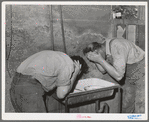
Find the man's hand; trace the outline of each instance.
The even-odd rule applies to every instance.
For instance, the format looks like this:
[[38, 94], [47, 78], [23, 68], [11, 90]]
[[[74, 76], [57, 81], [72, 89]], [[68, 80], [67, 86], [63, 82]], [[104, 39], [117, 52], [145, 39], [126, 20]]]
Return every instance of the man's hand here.
[[109, 64], [113, 65], [113, 59], [111, 55], [107, 55], [106, 60]]
[[90, 61], [97, 62], [102, 59], [103, 59], [103, 58], [99, 52], [98, 54], [95, 52], [89, 52], [87, 55], [87, 57]]
[[80, 74], [81, 72], [81, 65], [79, 61], [74, 60], [75, 69], [75, 73]]

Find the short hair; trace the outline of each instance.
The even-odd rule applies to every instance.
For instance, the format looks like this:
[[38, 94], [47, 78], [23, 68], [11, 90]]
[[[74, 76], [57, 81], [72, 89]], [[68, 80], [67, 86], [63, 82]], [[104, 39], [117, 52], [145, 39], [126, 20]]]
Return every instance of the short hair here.
[[84, 73], [88, 73], [88, 70], [89, 68], [87, 64], [83, 58], [79, 56], [72, 56], [70, 57], [74, 62], [74, 60], [79, 61], [81, 65], [81, 69], [82, 73], [80, 74]]
[[91, 51], [92, 52], [96, 50], [101, 48], [102, 46], [103, 45], [97, 42], [92, 42], [92, 43], [87, 46], [87, 47], [83, 49], [83, 53], [84, 55]]

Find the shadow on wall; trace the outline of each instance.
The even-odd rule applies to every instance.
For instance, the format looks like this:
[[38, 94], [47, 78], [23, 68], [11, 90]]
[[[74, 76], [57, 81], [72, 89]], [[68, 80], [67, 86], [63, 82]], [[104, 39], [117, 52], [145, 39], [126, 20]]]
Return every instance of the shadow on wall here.
[[[93, 63], [89, 62], [83, 54], [83, 49], [89, 44], [95, 41], [98, 42], [102, 42], [103, 37], [104, 39], [103, 35], [95, 33], [92, 33], [91, 30], [88, 30], [81, 35], [77, 36], [74, 37], [74, 41], [68, 40], [71, 42], [66, 43], [67, 50], [68, 55], [78, 55], [84, 58], [84, 59], [87, 63], [89, 67], [89, 72], [81, 77], [81, 79], [90, 78], [102, 78], [106, 80], [107, 80], [106, 78], [108, 77], [108, 80], [111, 81], [112, 81], [112, 78], [110, 76], [104, 75], [99, 71]], [[5, 76], [7, 77], [6, 80], [7, 89], [6, 94], [6, 112], [14, 112], [14, 110], [12, 106], [10, 101], [9, 92], [10, 84], [12, 80], [12, 78], [9, 78], [8, 74]], [[16, 60], [16, 67], [10, 70], [14, 70], [12, 72], [17, 68], [17, 65], [19, 65], [20, 60], [22, 60], [21, 56], [20, 57], [21, 59], [20, 58], [17, 62], [16, 55], [13, 56], [15, 56], [12, 60], [11, 64], [15, 64], [14, 63]], [[22, 47], [26, 44], [28, 44], [27, 43], [20, 42], [21, 44], [21, 46], [16, 44], [15, 49], [13, 51], [21, 49], [19, 50], [26, 49], [24, 48]], [[31, 47], [32, 45], [26, 45], [26, 48], [32, 50]], [[26, 35], [24, 38], [24, 42], [25, 42], [26, 39], [27, 41], [29, 37]], [[66, 39], [68, 39], [67, 35], [69, 35], [70, 34], [66, 34]], [[30, 44], [32, 44], [32, 41], [30, 41]], [[15, 52], [12, 52], [12, 53], [13, 54]], [[29, 51], [28, 49], [27, 53]], [[21, 37], [23, 38], [22, 35]], [[17, 49], [18, 47], [19, 49]], [[23, 32], [22, 33], [23, 35]], [[23, 42], [23, 39], [22, 40]]]
[[[6, 14], [7, 18], [6, 31], [6, 42], [10, 43], [11, 37], [10, 35], [12, 34], [12, 46], [10, 55], [9, 60], [9, 69], [12, 76], [16, 70], [20, 63], [28, 57], [37, 52], [44, 50], [48, 50], [52, 49], [51, 39], [50, 20], [50, 6], [36, 6], [32, 7], [28, 6], [13, 6], [12, 13], [12, 19], [10, 15], [10, 6], [7, 6]], [[77, 15], [73, 17], [72, 14], [67, 11], [63, 11], [64, 23], [65, 37], [67, 52], [68, 55], [80, 55], [86, 61], [89, 66], [89, 73], [82, 76], [82, 78], [87, 78], [91, 77], [102, 78], [103, 76], [98, 70], [93, 63], [91, 63], [83, 56], [82, 50], [90, 43], [96, 41], [100, 43], [103, 37], [102, 34], [105, 36], [108, 36], [108, 31], [110, 27], [110, 23], [109, 18], [111, 8], [108, 5], [106, 8], [102, 6], [93, 6], [95, 7], [89, 6], [89, 8], [84, 7], [80, 8], [83, 11], [78, 11], [78, 7], [72, 6], [66, 6], [62, 9], [65, 9], [65, 7], [70, 8], [72, 12]], [[62, 35], [60, 23], [59, 18], [60, 13], [57, 10], [57, 5], [53, 9], [53, 19], [54, 23], [53, 26], [54, 30], [53, 32], [54, 38], [54, 42], [55, 50], [63, 51], [63, 43], [61, 35]], [[9, 78], [8, 74], [6, 72], [6, 112], [14, 112], [10, 102], [9, 97], [9, 90], [12, 79], [13, 78]], [[11, 18], [13, 23], [13, 33], [10, 29], [11, 25], [10, 22]], [[80, 16], [84, 11], [85, 12], [84, 16]], [[8, 53], [11, 45], [8, 45]], [[90, 11], [90, 14], [87, 13]]]
[[91, 30], [87, 30], [87, 31], [82, 34], [82, 35], [74, 37], [73, 41], [69, 40], [72, 41], [65, 44], [67, 44], [66, 48], [67, 46], [68, 53], [67, 51], [68, 55], [78, 55], [84, 58], [84, 59], [87, 63], [89, 67], [89, 73], [83, 75], [81, 79], [84, 78], [92, 78], [90, 77], [102, 78], [103, 76], [103, 75], [96, 67], [94, 63], [92, 63], [88, 60], [87, 59], [84, 55], [83, 53], [83, 49], [89, 44], [93, 42], [102, 42], [103, 37], [104, 38], [101, 34], [93, 33], [92, 34]]

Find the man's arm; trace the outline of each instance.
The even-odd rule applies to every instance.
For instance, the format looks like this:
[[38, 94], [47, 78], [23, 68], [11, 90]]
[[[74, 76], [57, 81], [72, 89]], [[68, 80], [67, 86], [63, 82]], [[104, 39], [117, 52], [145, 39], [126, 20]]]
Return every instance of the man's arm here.
[[74, 84], [74, 82], [75, 82], [78, 75], [80, 71], [81, 67], [80, 63], [79, 62], [75, 62], [74, 64], [75, 66], [75, 70], [70, 80], [71, 84], [70, 85], [57, 87], [57, 96], [59, 99], [63, 99], [71, 90]]
[[59, 99], [63, 99], [71, 90], [76, 79], [78, 73], [76, 72], [74, 72], [72, 77], [70, 81], [72, 83], [70, 85], [57, 87], [57, 96]]
[[59, 86], [61, 87], [57, 87], [57, 89], [56, 93], [58, 98], [61, 99], [65, 98], [65, 97], [69, 92], [70, 86]]
[[108, 74], [112, 76], [112, 77], [118, 81], [120, 81], [123, 77], [124, 76], [120, 74], [113, 66], [108, 63], [102, 58], [101, 60], [101, 57], [99, 61], [98, 59], [96, 63], [98, 63], [106, 70]]
[[[106, 72], [106, 71], [99, 63], [95, 63], [96, 66], [101, 73], [105, 74]], [[106, 60], [109, 64], [113, 64], [113, 59], [111, 55], [107, 55]]]
[[128, 48], [117, 40], [117, 42], [116, 40], [114, 44], [113, 42], [113, 45], [111, 49], [112, 59], [112, 63], [110, 64], [104, 59], [100, 53], [97, 54], [93, 52], [89, 52], [88, 55], [88, 57], [87, 58], [92, 61], [99, 64], [106, 70], [108, 74], [112, 76], [112, 77], [118, 81], [120, 81], [123, 77], [125, 73], [125, 69], [128, 55]]
[[99, 64], [106, 70], [108, 74], [112, 76], [112, 77], [118, 81], [120, 81], [123, 77], [124, 76], [126, 63], [125, 62], [125, 56], [122, 55], [122, 51], [118, 52], [118, 55], [115, 56], [117, 57], [114, 57], [113, 64], [113, 66], [111, 65], [104, 59], [103, 58], [100, 53], [98, 54], [91, 52], [88, 54], [88, 59], [94, 62], [95, 63]]
[[106, 71], [99, 63], [95, 63], [96, 66], [99, 71], [104, 74], [106, 73]]

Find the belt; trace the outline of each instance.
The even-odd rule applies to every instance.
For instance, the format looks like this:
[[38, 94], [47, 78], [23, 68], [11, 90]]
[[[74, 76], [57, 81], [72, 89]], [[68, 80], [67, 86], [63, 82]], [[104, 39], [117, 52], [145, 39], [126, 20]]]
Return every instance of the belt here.
[[[41, 86], [41, 83], [31, 75], [24, 75], [20, 73], [16, 72], [14, 77], [17, 77], [17, 79], [22, 79], [21, 82], [28, 82], [34, 84], [40, 84]], [[14, 79], [13, 82], [13, 84], [16, 84], [20, 82], [20, 80], [18, 80]], [[25, 81], [25, 79], [26, 79], [26, 80]], [[33, 80], [30, 80], [31, 79]]]

